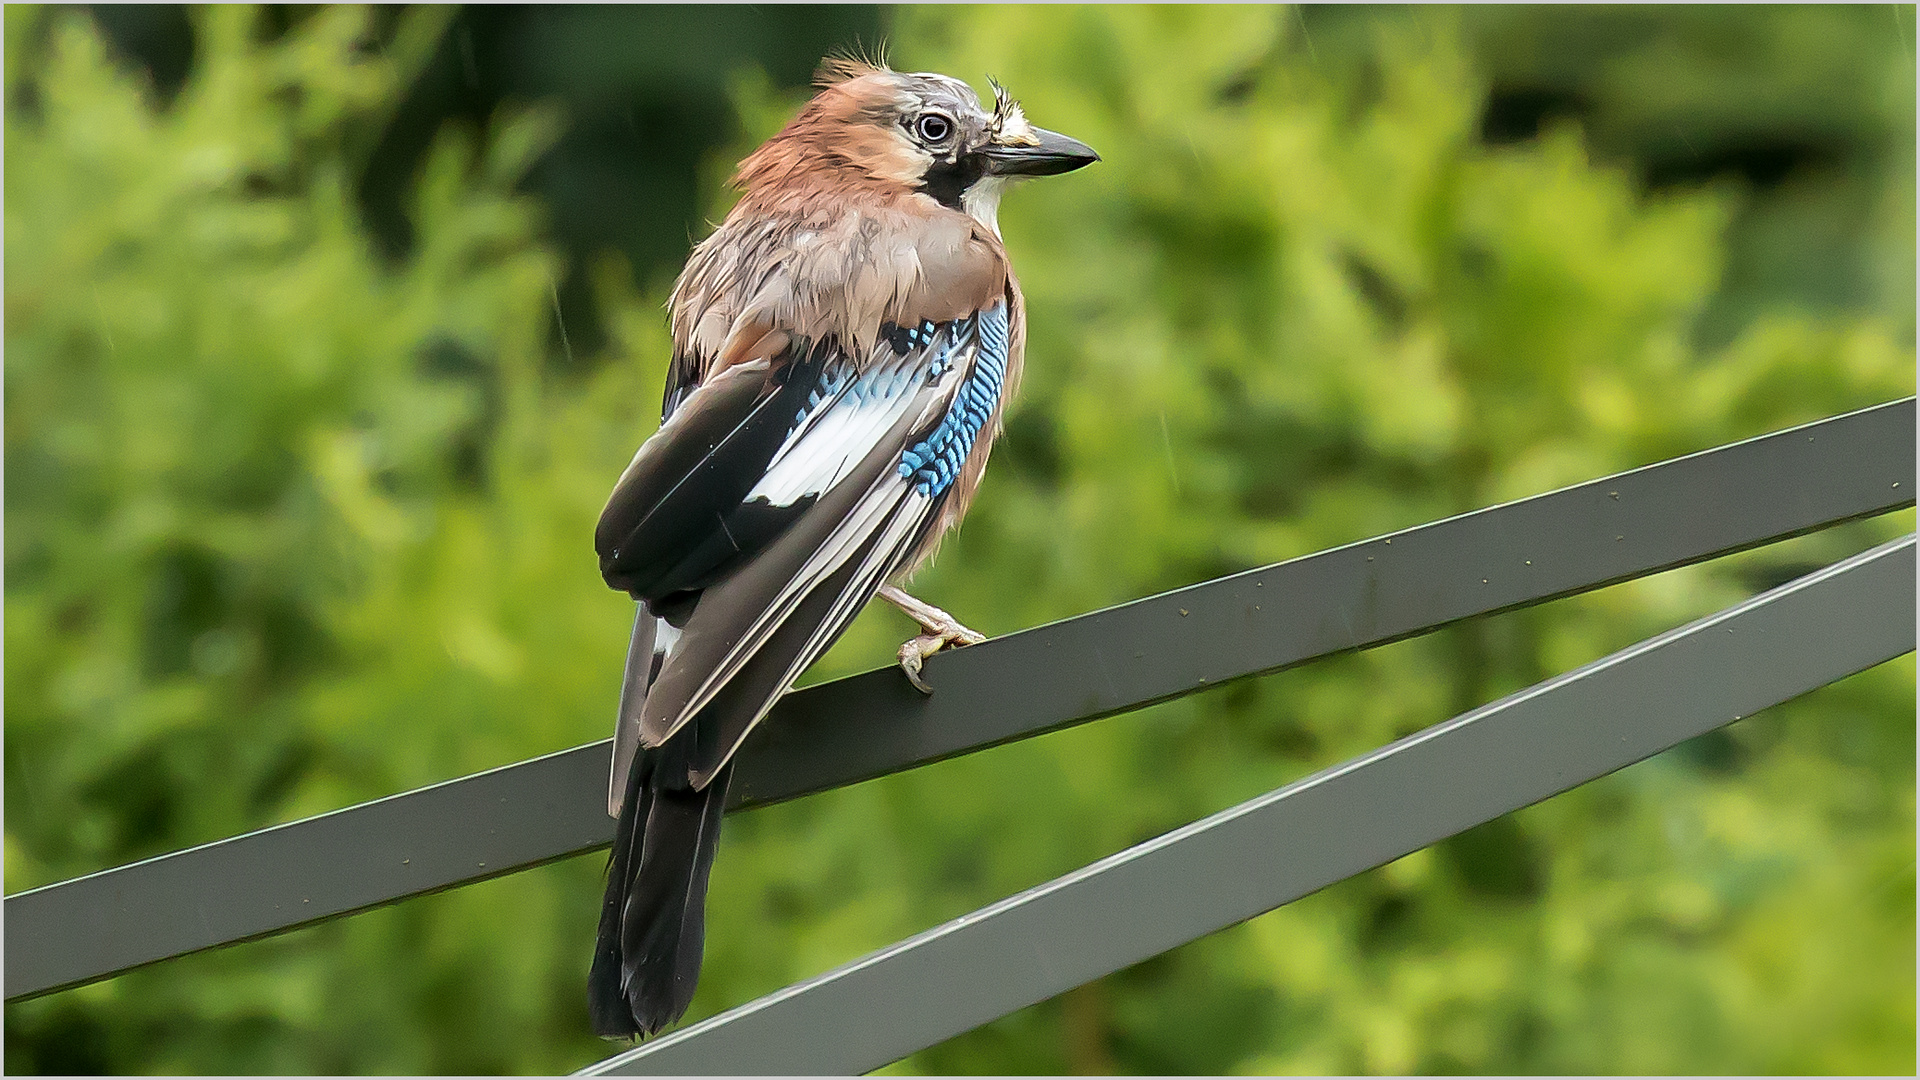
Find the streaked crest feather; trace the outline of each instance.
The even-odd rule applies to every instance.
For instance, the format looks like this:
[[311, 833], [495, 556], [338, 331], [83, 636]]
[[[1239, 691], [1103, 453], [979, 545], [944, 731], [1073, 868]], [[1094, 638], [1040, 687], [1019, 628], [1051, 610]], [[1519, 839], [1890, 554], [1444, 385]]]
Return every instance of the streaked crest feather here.
[[822, 90], [871, 74], [892, 72], [886, 58], [886, 45], [883, 39], [870, 52], [858, 43], [833, 51], [823, 58], [814, 76], [814, 85]]

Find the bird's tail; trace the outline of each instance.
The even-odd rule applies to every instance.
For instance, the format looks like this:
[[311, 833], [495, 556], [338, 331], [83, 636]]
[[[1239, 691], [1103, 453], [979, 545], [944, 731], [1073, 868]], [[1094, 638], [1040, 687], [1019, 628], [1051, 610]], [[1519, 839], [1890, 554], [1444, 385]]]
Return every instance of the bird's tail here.
[[707, 884], [716, 848], [731, 767], [725, 769], [700, 791], [687, 786], [686, 770], [668, 763], [683, 756], [670, 744], [639, 752], [631, 768], [610, 859], [606, 892], [589, 982], [589, 1005], [595, 1032], [606, 1037], [650, 1036], [679, 1019], [690, 1005], [702, 961]]

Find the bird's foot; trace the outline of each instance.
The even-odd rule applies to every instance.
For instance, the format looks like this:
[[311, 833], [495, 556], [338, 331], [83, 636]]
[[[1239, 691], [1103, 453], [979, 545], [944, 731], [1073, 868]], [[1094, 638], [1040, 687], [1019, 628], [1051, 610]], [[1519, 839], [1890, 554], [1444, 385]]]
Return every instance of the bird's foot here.
[[926, 632], [904, 643], [899, 649], [898, 660], [909, 681], [924, 694], [932, 694], [932, 688], [921, 678], [920, 673], [924, 660], [948, 645], [971, 645], [986, 641], [985, 636], [961, 624], [945, 611], [912, 597], [896, 587], [889, 585], [880, 589], [880, 595], [900, 608], [919, 623]]

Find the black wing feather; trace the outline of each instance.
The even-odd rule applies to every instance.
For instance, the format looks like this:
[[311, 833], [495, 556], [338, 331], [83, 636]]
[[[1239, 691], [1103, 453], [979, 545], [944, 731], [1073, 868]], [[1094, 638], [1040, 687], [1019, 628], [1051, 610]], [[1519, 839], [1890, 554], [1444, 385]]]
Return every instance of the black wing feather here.
[[[601, 560], [603, 575], [632, 561], [631, 555], [623, 555], [621, 547], [665, 496], [736, 428], [764, 397], [770, 370], [768, 365], [745, 365], [723, 373], [696, 391], [699, 397], [664, 421], [659, 431], [645, 442], [616, 485], [595, 529], [595, 549]], [[609, 578], [610, 587], [623, 587]]]
[[658, 621], [645, 603], [638, 605], [625, 668], [614, 740], [613, 766], [609, 781], [609, 815], [618, 817], [628, 784], [628, 773], [641, 742], [640, 721], [647, 690], [656, 676], [662, 657], [655, 647]]
[[655, 438], [661, 445], [636, 462], [616, 488], [596, 530], [596, 548], [606, 583], [641, 599], [654, 599], [706, 585], [740, 555], [753, 553], [731, 531], [736, 514], [793, 426], [793, 418], [816, 385], [822, 364], [837, 351], [828, 341], [812, 347], [796, 344], [762, 376], [723, 374], [714, 381], [712, 394], [693, 394]]

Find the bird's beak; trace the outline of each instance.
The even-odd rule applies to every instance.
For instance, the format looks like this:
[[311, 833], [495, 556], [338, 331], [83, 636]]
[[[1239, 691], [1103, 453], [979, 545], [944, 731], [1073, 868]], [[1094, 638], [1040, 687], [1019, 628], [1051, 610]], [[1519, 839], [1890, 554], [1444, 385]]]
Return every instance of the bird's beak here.
[[1089, 146], [1065, 135], [1033, 127], [1030, 132], [1036, 141], [1027, 145], [991, 144], [984, 150], [989, 174], [1007, 176], [1042, 176], [1066, 173], [1100, 160], [1099, 155]]

